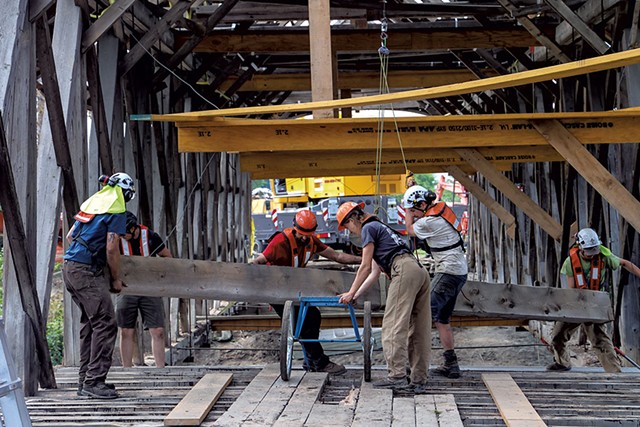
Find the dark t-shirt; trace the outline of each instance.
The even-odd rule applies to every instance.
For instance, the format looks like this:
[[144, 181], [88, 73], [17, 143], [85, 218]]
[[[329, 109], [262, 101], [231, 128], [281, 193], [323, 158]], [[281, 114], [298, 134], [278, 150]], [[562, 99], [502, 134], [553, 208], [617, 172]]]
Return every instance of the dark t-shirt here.
[[[263, 252], [264, 255], [270, 265], [285, 266], [291, 266], [293, 265], [291, 257], [291, 247], [287, 238], [283, 232], [276, 234]], [[313, 243], [315, 247], [314, 253], [322, 252], [327, 249], [327, 245], [321, 242], [316, 236], [312, 236]], [[300, 251], [299, 256], [299, 265], [303, 265], [304, 263], [303, 255], [304, 251]]]
[[365, 247], [367, 244], [374, 243], [374, 251], [373, 258], [384, 271], [389, 274], [391, 270], [391, 265], [394, 257], [399, 254], [404, 253], [411, 253], [403, 238], [387, 226], [376, 220], [369, 220], [362, 228], [361, 237], [362, 235], [362, 247]]
[[97, 215], [88, 223], [75, 222], [72, 237], [73, 239], [63, 259], [90, 265], [92, 264], [92, 255], [89, 249], [80, 243], [76, 238], [82, 238], [94, 252], [98, 253], [102, 262], [106, 264], [106, 251], [107, 233], [110, 232], [123, 236], [126, 232], [126, 217], [124, 213], [119, 214], [103, 214]]
[[[148, 240], [149, 242], [149, 252], [150, 256], [157, 256], [165, 247], [163, 239], [156, 233], [152, 230], [148, 229], [149, 236]], [[131, 238], [128, 242], [129, 242], [131, 247], [132, 255], [138, 256], [142, 256], [140, 245], [140, 239], [142, 235], [142, 228], [138, 239]]]

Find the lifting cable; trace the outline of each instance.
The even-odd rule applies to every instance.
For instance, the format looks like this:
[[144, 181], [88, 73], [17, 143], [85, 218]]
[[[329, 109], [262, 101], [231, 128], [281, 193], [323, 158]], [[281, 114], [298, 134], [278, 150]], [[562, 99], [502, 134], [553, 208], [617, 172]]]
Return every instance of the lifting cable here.
[[[388, 34], [388, 21], [386, 15], [386, 0], [382, 0], [383, 6], [381, 24], [381, 35], [380, 33], [381, 44], [378, 50], [380, 65], [379, 94], [386, 94], [390, 93], [388, 81], [388, 72], [390, 51], [387, 46]], [[385, 132], [384, 127], [385, 111], [385, 107], [382, 103], [378, 109], [377, 137], [375, 169], [376, 181], [376, 209], [375, 214], [381, 207], [381, 186], [380, 182], [382, 173], [381, 174], [382, 156], [383, 140]], [[405, 180], [414, 174], [408, 170], [401, 137], [399, 130], [394, 108], [392, 103], [390, 105], [395, 128], [395, 133], [397, 137], [405, 170]]]

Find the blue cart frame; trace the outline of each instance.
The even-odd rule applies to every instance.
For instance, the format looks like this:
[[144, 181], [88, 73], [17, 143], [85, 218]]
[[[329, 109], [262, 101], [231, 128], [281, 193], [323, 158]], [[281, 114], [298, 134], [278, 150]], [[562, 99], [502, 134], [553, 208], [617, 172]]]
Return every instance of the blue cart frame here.
[[[341, 304], [338, 297], [300, 297], [300, 305], [297, 318], [294, 322], [294, 308], [293, 301], [287, 301], [284, 306], [282, 319], [280, 351], [280, 365], [281, 377], [285, 382], [290, 379], [293, 355], [293, 346], [295, 342], [303, 343], [308, 342], [362, 342], [364, 357], [364, 380], [368, 382], [371, 378], [371, 362], [374, 345], [371, 330], [371, 305], [369, 301], [364, 302], [363, 333], [361, 338], [353, 304]], [[308, 311], [309, 307], [344, 307], [348, 308], [356, 339], [300, 339], [302, 327]], [[306, 367], [311, 365], [303, 345], [301, 345]]]

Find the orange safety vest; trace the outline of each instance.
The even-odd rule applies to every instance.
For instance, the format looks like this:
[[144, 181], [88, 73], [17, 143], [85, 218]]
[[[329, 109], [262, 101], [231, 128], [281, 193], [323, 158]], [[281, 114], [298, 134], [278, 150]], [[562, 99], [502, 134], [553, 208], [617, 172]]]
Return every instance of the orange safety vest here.
[[604, 267], [604, 262], [603, 257], [599, 254], [591, 259], [591, 267], [589, 277], [586, 276], [583, 270], [580, 256], [579, 255], [579, 248], [575, 247], [569, 250], [569, 255], [574, 276], [575, 284], [577, 288], [583, 289], [587, 288], [587, 281], [589, 281], [589, 285], [588, 289], [598, 291], [600, 290], [601, 274], [602, 270]]
[[[149, 237], [149, 231], [148, 227], [139, 224], [140, 230], [139, 242], [140, 248], [140, 254], [143, 256], [150, 256]], [[120, 239], [121, 245], [121, 251], [123, 255], [128, 256], [133, 255], [132, 247], [130, 241], [123, 238]]]
[[456, 227], [457, 218], [455, 214], [451, 208], [444, 202], [436, 203], [425, 211], [424, 212], [424, 216], [437, 217], [442, 217], [445, 221], [451, 225], [453, 229], [457, 231], [459, 236], [459, 241], [452, 245], [446, 247], [440, 248], [429, 248], [431, 252], [440, 252], [448, 250], [455, 248], [459, 246], [463, 248], [464, 252], [464, 243], [462, 237], [460, 233], [461, 228], [460, 224]]
[[[298, 247], [297, 242], [293, 233], [293, 228], [287, 228], [282, 231], [285, 236], [288, 240], [290, 245], [291, 251], [292, 267], [305, 267], [308, 262], [315, 252], [316, 247], [314, 243], [313, 239], [310, 235], [309, 243], [303, 247]], [[302, 263], [300, 266], [300, 255], [302, 255]]]

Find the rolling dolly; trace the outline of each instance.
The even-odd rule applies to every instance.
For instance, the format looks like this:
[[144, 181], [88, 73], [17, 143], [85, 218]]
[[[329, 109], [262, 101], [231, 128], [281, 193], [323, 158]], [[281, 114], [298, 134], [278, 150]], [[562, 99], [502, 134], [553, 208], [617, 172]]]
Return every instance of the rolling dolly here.
[[[371, 320], [371, 301], [364, 301], [363, 332], [361, 338], [353, 305], [350, 303], [345, 305], [348, 309], [355, 335], [355, 339], [300, 339], [302, 326], [309, 307], [346, 307], [339, 302], [339, 297], [335, 297], [300, 297], [300, 306], [297, 319], [294, 319], [294, 309], [293, 300], [286, 301], [283, 311], [282, 319], [280, 349], [280, 373], [282, 380], [288, 381], [292, 370], [293, 346], [295, 342], [303, 343], [308, 342], [361, 342], [364, 355], [364, 380], [368, 383], [371, 379], [371, 362], [374, 345], [374, 339], [372, 335]], [[304, 346], [301, 346], [306, 366], [310, 366]]]

